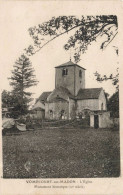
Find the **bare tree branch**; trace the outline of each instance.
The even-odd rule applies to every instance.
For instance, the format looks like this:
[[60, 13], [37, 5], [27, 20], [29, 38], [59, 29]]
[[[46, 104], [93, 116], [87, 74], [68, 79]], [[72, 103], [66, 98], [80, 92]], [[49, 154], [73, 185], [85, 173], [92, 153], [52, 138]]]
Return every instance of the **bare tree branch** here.
[[104, 46], [104, 49], [109, 45], [116, 36], [118, 33], [117, 31], [111, 40], [110, 40], [106, 46]]

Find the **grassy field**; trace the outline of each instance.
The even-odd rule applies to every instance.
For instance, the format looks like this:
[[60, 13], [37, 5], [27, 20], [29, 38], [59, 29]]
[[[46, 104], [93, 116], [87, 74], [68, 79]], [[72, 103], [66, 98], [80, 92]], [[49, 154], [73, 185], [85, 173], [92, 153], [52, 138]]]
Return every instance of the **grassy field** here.
[[3, 177], [6, 178], [74, 178], [105, 177], [118, 177], [120, 174], [120, 160], [119, 137], [119, 132], [112, 129], [101, 129], [83, 128], [74, 129], [45, 129], [33, 131], [29, 131], [14, 135], [7, 135], [3, 136]]

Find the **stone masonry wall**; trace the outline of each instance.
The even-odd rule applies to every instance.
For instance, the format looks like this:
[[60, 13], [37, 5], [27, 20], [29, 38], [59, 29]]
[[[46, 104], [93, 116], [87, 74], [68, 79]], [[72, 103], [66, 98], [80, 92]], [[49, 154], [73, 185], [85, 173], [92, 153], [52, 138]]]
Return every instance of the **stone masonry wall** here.
[[[57, 101], [59, 102], [46, 103], [45, 108], [45, 118], [50, 119], [69, 119], [69, 103], [66, 101], [61, 102], [63, 101]], [[61, 112], [64, 111], [63, 113]]]
[[[69, 66], [71, 67], [66, 67], [56, 68], [56, 74], [55, 83], [55, 87], [59, 87], [61, 86], [66, 88], [70, 91], [73, 96], [74, 94], [74, 66]], [[62, 70], [65, 68], [69, 69], [68, 70], [68, 75], [64, 75], [63, 77], [62, 73]]]
[[[77, 95], [79, 90], [80, 89], [84, 89], [85, 87], [85, 70], [77, 66], [75, 68], [75, 95]], [[79, 72], [81, 69], [82, 73], [82, 77], [79, 76]]]
[[98, 110], [99, 110], [99, 100], [97, 99], [89, 99], [87, 100], [77, 100], [77, 112], [81, 112], [83, 109]]

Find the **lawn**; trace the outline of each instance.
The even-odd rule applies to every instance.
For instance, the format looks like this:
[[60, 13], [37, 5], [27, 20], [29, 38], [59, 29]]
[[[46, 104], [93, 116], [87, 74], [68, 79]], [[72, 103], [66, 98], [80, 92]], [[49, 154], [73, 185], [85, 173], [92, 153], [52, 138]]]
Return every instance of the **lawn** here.
[[103, 129], [81, 128], [71, 128], [57, 129], [46, 129], [31, 131], [24, 132], [20, 134], [12, 135], [7, 135], [3, 136], [3, 177], [6, 178], [74, 178], [105, 177], [118, 177], [120, 174], [120, 155], [119, 132], [113, 129]]

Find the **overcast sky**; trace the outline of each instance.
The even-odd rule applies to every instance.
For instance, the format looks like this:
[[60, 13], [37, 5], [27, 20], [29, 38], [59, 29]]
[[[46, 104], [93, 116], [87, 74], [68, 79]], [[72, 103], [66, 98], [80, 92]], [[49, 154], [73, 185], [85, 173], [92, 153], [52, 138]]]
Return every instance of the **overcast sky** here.
[[[32, 41], [32, 40], [28, 33], [28, 28], [39, 24], [50, 19], [50, 18], [54, 16], [65, 15], [75, 15], [79, 17], [81, 16], [81, 12], [76, 10], [76, 12], [71, 11], [71, 3], [69, 3], [69, 7], [63, 7], [61, 3], [56, 5], [56, 8], [54, 5], [47, 2], [40, 2], [40, 7], [38, 2], [18, 2], [16, 1], [12, 4], [8, 3], [4, 4], [0, 8], [1, 13], [0, 22], [2, 27], [0, 40], [2, 47], [0, 53], [2, 54], [1, 59], [2, 69], [1, 73], [2, 81], [2, 89], [10, 90], [9, 82], [7, 78], [10, 76], [15, 61], [23, 52], [24, 48], [27, 48]], [[52, 42], [30, 58], [34, 67], [36, 76], [39, 82], [37, 86], [32, 88], [31, 90], [34, 94], [33, 97], [36, 98], [44, 91], [52, 91], [55, 86], [55, 71], [54, 67], [70, 60], [70, 51], [66, 52], [63, 47], [67, 40], [70, 34], [60, 37]], [[103, 51], [100, 50], [101, 37], [97, 42], [95, 42], [89, 47], [87, 52], [81, 56], [81, 60], [78, 64], [86, 69], [86, 88], [103, 87], [106, 92], [112, 94], [115, 90], [110, 81], [101, 83], [99, 83], [96, 81], [93, 73], [97, 71], [102, 74], [109, 74], [115, 71], [118, 65], [118, 57], [113, 46], [118, 46], [117, 36], [106, 49]], [[73, 63], [74, 61], [73, 57], [72, 59]]]

